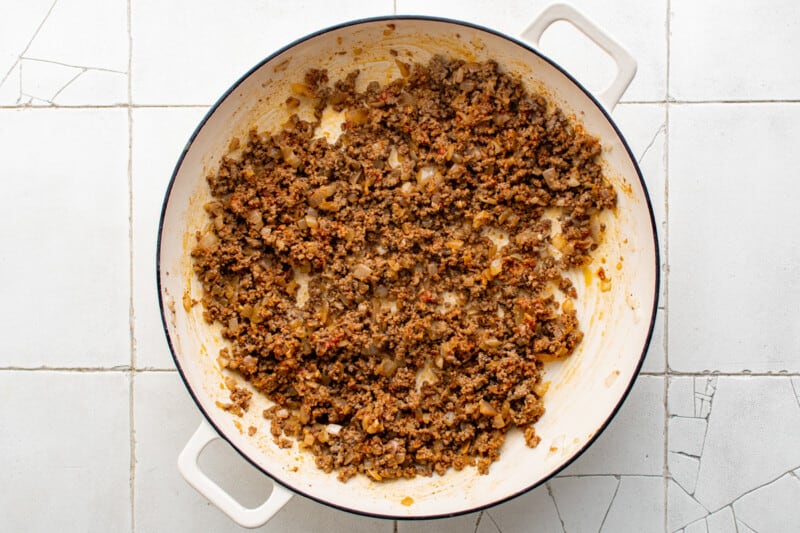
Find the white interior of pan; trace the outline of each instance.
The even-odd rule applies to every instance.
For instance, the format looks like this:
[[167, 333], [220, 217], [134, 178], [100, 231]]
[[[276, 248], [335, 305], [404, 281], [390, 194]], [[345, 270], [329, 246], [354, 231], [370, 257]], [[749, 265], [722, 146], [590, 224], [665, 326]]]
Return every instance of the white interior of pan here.
[[[656, 291], [655, 243], [646, 196], [624, 144], [595, 103], [557, 69], [513, 41], [479, 29], [444, 21], [401, 19], [390, 21], [372, 21], [335, 29], [303, 41], [273, 58], [247, 77], [217, 107], [197, 135], [176, 174], [164, 215], [160, 252], [160, 273], [167, 329], [184, 377], [212, 422], [245, 455], [284, 485], [324, 502], [357, 512], [399, 517], [438, 516], [461, 512], [492, 504], [527, 489], [560, 468], [593, 437], [614, 412], [635, 374], [646, 344]], [[552, 383], [545, 397], [547, 412], [535, 427], [542, 440], [536, 449], [526, 447], [519, 432], [510, 433], [499, 460], [484, 477], [471, 468], [435, 477], [377, 483], [360, 476], [344, 484], [315, 468], [313, 458], [297, 449], [279, 449], [273, 442], [261, 413], [268, 402], [256, 394], [251, 410], [242, 420], [214, 406], [229, 399], [216, 358], [222, 344], [217, 329], [203, 322], [201, 305], [185, 308], [184, 295], [199, 299], [201, 291], [193, 276], [189, 254], [195, 243], [194, 231], [205, 226], [202, 206], [208, 199], [205, 176], [215, 169], [234, 135], [243, 139], [253, 125], [273, 130], [289, 116], [284, 101], [290, 93], [289, 83], [300, 81], [309, 67], [327, 68], [332, 81], [359, 67], [363, 84], [370, 80], [385, 82], [401, 75], [389, 50], [397, 51], [401, 58], [425, 62], [433, 53], [446, 53], [472, 60], [494, 59], [521, 76], [533, 89], [542, 90], [602, 140], [607, 175], [616, 186], [620, 202], [616, 213], [606, 218], [608, 237], [588, 269], [573, 273], [579, 296], [579, 318], [586, 336], [576, 353], [564, 362], [548, 363], [545, 379]], [[611, 279], [610, 290], [603, 291], [595, 273], [601, 266]], [[251, 424], [259, 429], [252, 438], [246, 434]]]

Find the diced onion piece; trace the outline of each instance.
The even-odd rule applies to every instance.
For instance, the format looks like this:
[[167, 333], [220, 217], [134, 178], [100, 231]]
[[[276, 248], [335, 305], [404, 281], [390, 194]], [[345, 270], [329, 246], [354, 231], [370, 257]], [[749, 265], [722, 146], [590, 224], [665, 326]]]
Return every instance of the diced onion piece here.
[[396, 148], [396, 147], [392, 146], [388, 157], [387, 162], [390, 168], [395, 169], [399, 168], [401, 165], [401, 160]]
[[488, 402], [485, 400], [481, 400], [479, 403], [479, 411], [482, 415], [494, 417], [494, 416], [498, 415], [498, 411]]
[[410, 182], [404, 182], [402, 186], [401, 187], [401, 193], [407, 196], [411, 194], [412, 194], [415, 189], [414, 183]]
[[499, 275], [502, 271], [503, 263], [501, 258], [495, 258], [490, 262], [489, 271], [493, 277]]
[[212, 231], [208, 231], [201, 237], [198, 243], [198, 247], [205, 249], [209, 249], [213, 247], [217, 244], [218, 240], [217, 236]]
[[314, 191], [311, 195], [308, 200], [309, 205], [314, 208], [320, 207], [325, 200], [332, 196], [336, 192], [337, 188], [337, 184], [329, 184], [320, 187]]
[[424, 166], [419, 169], [416, 176], [418, 184], [421, 186], [423, 186], [429, 182], [435, 175], [436, 171], [435, 167], [431, 166]]
[[489, 338], [485, 339], [481, 342], [481, 348], [486, 349], [493, 350], [501, 346], [501, 341], [494, 337]]
[[294, 168], [297, 168], [301, 164], [301, 160], [295, 153], [291, 147], [281, 147], [281, 154], [285, 162]]
[[369, 109], [365, 108], [358, 108], [354, 109], [350, 109], [345, 112], [345, 117], [346, 121], [350, 122], [357, 125], [364, 124], [366, 123], [369, 117]]
[[542, 176], [550, 189], [559, 190], [563, 188], [558, 181], [558, 175], [556, 170], [552, 166], [543, 172]]
[[316, 93], [309, 86], [303, 83], [291, 83], [291, 91], [296, 95], [302, 96], [310, 98], [316, 98]]
[[492, 427], [496, 428], [497, 429], [503, 428], [506, 424], [506, 422], [504, 418], [501, 414], [498, 414], [493, 417], [492, 422]]
[[491, 214], [484, 210], [476, 214], [474, 218], [472, 224], [473, 229], [479, 229], [488, 223], [491, 219]]
[[405, 78], [409, 76], [410, 74], [410, 69], [408, 64], [401, 61], [395, 58], [395, 62], [400, 71], [401, 76]]
[[360, 280], [363, 281], [369, 278], [372, 273], [372, 269], [366, 265], [362, 263], [357, 263], [354, 268], [352, 272], [355, 277]]
[[558, 233], [551, 238], [551, 242], [554, 247], [559, 250], [563, 251], [567, 244], [566, 240], [562, 234]]
[[376, 373], [385, 377], [392, 377], [398, 368], [399, 364], [396, 360], [386, 357], [381, 362], [376, 368]]

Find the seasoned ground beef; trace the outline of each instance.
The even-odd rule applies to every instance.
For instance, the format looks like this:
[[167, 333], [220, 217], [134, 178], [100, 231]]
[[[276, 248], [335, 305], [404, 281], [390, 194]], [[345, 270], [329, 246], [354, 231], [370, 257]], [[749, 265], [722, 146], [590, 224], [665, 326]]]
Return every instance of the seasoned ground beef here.
[[[230, 153], [207, 180], [214, 200], [205, 206], [210, 221], [192, 254], [207, 322], [220, 322], [229, 346], [220, 352], [220, 365], [238, 373], [276, 404], [264, 412], [278, 445], [310, 449], [318, 467], [345, 480], [361, 472], [374, 480], [414, 477], [472, 466], [486, 474], [510, 429], [520, 428], [529, 447], [539, 443], [533, 425], [543, 413], [542, 361], [570, 356], [582, 338], [573, 303], [577, 293], [565, 273], [588, 263], [601, 235], [592, 217], [616, 204], [616, 192], [601, 173], [599, 142], [540, 95], [531, 93], [495, 62], [473, 63], [436, 56], [427, 65], [397, 62], [401, 77], [385, 86], [372, 81], [363, 93], [355, 90], [358, 70], [331, 84], [325, 71], [309, 70], [286, 103], [289, 108], [314, 107], [315, 122], [292, 117], [279, 132], [251, 131], [245, 142], [232, 141]], [[332, 111], [343, 113], [342, 133], [334, 143], [317, 133], [320, 117]], [[235, 387], [228, 410], [246, 409], [250, 398]]]

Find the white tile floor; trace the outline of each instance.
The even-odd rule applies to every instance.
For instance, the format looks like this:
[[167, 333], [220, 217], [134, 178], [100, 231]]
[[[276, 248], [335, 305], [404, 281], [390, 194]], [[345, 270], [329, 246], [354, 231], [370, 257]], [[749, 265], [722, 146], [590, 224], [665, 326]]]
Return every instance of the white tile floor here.
[[[174, 370], [157, 315], [154, 269], [154, 243], [161, 200], [178, 153], [203, 114], [229, 84], [266, 54], [317, 28], [363, 16], [416, 13], [462, 18], [518, 36], [547, 4], [543, 1], [421, 0], [256, 2], [119, 0], [5, 0], [0, 25], [0, 159], [5, 223], [0, 227], [1, 331], [5, 340], [0, 353], [0, 488], [0, 531], [170, 531], [236, 531], [240, 529], [186, 485], [174, 467], [177, 455], [201, 418]], [[664, 284], [653, 343], [633, 392], [614, 422], [587, 453], [547, 485], [488, 511], [446, 520], [397, 523], [347, 515], [297, 496], [262, 531], [463, 532], [637, 531], [779, 532], [800, 530], [800, 248], [795, 211], [800, 203], [796, 147], [800, 134], [800, 4], [793, 1], [742, 2], [667, 0], [651, 2], [574, 0], [578, 7], [630, 49], [639, 62], [638, 75], [613, 114], [642, 167], [652, 198], [661, 239]], [[609, 62], [563, 24], [544, 36], [541, 47], [595, 91], [610, 79]], [[204, 454], [202, 466], [245, 503], [254, 504], [271, 490], [267, 480], [221, 443]]]

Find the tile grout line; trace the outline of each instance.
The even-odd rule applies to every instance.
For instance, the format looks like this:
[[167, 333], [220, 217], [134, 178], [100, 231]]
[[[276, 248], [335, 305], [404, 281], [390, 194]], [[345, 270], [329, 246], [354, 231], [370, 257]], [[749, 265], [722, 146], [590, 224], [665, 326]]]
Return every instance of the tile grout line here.
[[668, 460], [669, 456], [669, 382], [670, 378], [669, 355], [669, 264], [669, 186], [670, 176], [669, 171], [670, 151], [670, 106], [671, 18], [671, 0], [666, 0], [666, 19], [665, 23], [666, 53], [665, 96], [665, 131], [664, 164], [665, 179], [664, 184], [664, 223], [663, 250], [664, 256], [662, 260], [665, 266], [663, 270], [664, 320], [663, 340], [664, 354], [664, 383], [663, 387], [664, 421], [663, 464], [662, 468], [663, 478], [663, 501], [664, 505], [663, 518], [663, 531], [668, 532], [669, 516], [669, 482], [670, 476]]
[[129, 298], [130, 357], [129, 408], [129, 444], [130, 450], [129, 481], [130, 531], [134, 533], [136, 528], [135, 519], [135, 486], [136, 458], [134, 389], [135, 385], [136, 363], [136, 358], [134, 294], [134, 218], [133, 209], [134, 205], [133, 190], [133, 121], [132, 98], [132, 33], [131, 0], [126, 1], [126, 14], [128, 45], [127, 86], [128, 143], [128, 178], [129, 200], [129, 285], [130, 291]]

